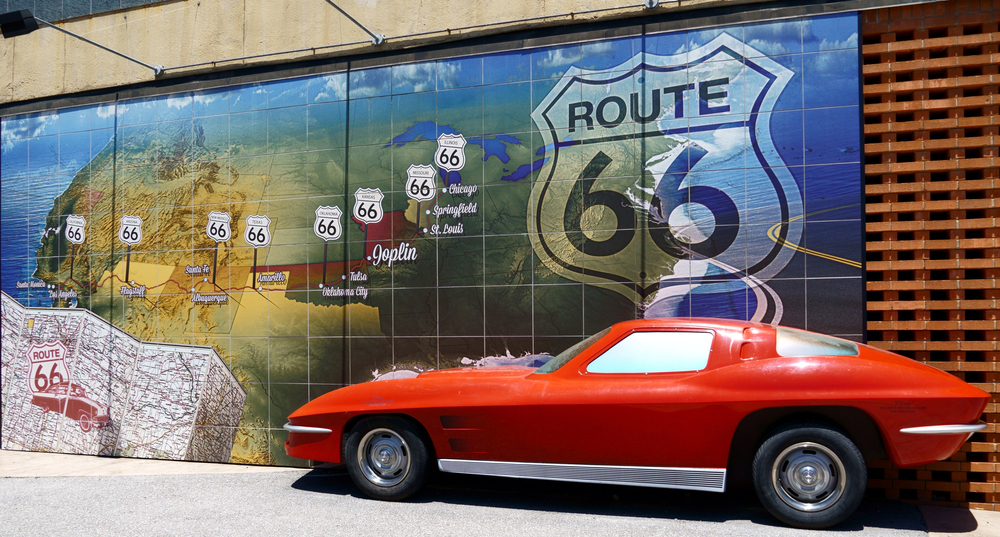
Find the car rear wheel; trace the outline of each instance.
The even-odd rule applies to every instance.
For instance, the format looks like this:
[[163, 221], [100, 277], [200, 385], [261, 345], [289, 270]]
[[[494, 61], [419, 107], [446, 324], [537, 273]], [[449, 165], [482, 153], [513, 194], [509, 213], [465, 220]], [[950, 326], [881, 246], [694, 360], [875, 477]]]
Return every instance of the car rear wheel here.
[[754, 485], [758, 498], [772, 515], [791, 526], [818, 529], [835, 525], [850, 516], [862, 500], [867, 484], [867, 472], [864, 458], [854, 443], [840, 431], [823, 424], [799, 424], [780, 428], [770, 435], [757, 451], [752, 468]]
[[80, 410], [78, 417], [78, 422], [82, 431], [86, 433], [92, 429], [93, 425], [92, 419], [90, 414], [84, 410]]
[[427, 480], [429, 461], [427, 446], [415, 426], [401, 419], [385, 417], [365, 419], [353, 427], [346, 441], [344, 458], [350, 476], [356, 485], [369, 497], [382, 500], [402, 500], [419, 491]]

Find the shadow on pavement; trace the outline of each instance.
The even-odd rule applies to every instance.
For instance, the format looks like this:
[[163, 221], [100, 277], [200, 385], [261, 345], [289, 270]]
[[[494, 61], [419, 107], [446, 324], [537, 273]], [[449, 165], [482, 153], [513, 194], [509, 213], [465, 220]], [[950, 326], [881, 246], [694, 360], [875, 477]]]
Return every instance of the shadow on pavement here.
[[[744, 519], [761, 526], [787, 527], [774, 518], [761, 506], [752, 490], [733, 490], [722, 494], [706, 492], [515, 479], [460, 475], [434, 472], [424, 490], [405, 501], [412, 503], [442, 503], [564, 513], [719, 522]], [[825, 531], [857, 532], [867, 527], [919, 531], [928, 531], [917, 507], [899, 502], [866, 499], [846, 522]], [[299, 490], [366, 498], [354, 485], [344, 469], [312, 470], [294, 482], [291, 487]]]
[[920, 506], [920, 510], [927, 524], [927, 531], [931, 532], [946, 533], [970, 533], [975, 531], [979, 528], [979, 524], [973, 513], [970, 510], [930, 506]]

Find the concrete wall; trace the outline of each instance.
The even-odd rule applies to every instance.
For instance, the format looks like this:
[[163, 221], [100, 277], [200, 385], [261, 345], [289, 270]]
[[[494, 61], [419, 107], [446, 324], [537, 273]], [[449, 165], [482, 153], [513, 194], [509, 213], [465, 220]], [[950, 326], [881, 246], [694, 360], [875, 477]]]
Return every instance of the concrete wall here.
[[[366, 33], [325, 0], [179, 0], [59, 22], [59, 26], [152, 65], [162, 65], [168, 70], [157, 78], [151, 70], [46, 27], [28, 35], [0, 40], [0, 104], [119, 86], [242, 66], [347, 55], [397, 49], [533, 27], [552, 26], [648, 15], [715, 5], [747, 3], [747, 0], [683, 0], [646, 11], [641, 0], [594, 0], [583, 4], [577, 0], [508, 0], [501, 2], [458, 0], [337, 0], [336, 4], [373, 32], [384, 34], [388, 41], [375, 48]], [[223, 60], [263, 54], [273, 54], [252, 59], [229, 61]], [[301, 50], [297, 52], [273, 55], [288, 50]], [[205, 64], [194, 67], [175, 68], [193, 64]]]

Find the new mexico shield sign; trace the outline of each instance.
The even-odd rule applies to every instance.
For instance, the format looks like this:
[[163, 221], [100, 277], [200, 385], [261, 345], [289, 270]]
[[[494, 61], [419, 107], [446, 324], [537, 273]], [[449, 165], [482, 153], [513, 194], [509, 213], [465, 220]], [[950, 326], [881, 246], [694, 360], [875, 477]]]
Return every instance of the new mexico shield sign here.
[[[777, 323], [782, 313], [781, 299], [765, 283], [788, 263], [801, 236], [802, 194], [771, 141], [768, 114], [793, 73], [730, 35], [724, 32], [707, 44], [672, 57], [641, 53], [613, 69], [592, 71], [571, 67], [531, 114], [543, 138], [547, 162], [534, 185], [527, 215], [533, 248], [545, 266], [565, 278], [612, 289], [634, 300], [647, 317], [686, 314], [678, 309], [683, 296], [697, 286], [714, 293], [754, 292], [758, 306], [751, 319]], [[775, 238], [767, 237], [773, 225]]]

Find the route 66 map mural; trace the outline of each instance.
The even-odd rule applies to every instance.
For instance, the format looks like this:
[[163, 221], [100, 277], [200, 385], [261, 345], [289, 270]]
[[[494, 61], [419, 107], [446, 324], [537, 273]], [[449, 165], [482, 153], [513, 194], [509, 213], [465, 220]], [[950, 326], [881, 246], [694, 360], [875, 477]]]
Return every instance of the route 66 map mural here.
[[863, 227], [857, 14], [840, 14], [457, 57], [129, 100], [2, 118], [0, 172], [3, 315], [3, 447], [264, 464], [301, 464], [283, 454], [286, 415], [312, 398], [345, 385], [464, 365], [535, 364], [617, 321], [644, 317], [713, 316], [778, 323], [860, 340], [863, 336]]

